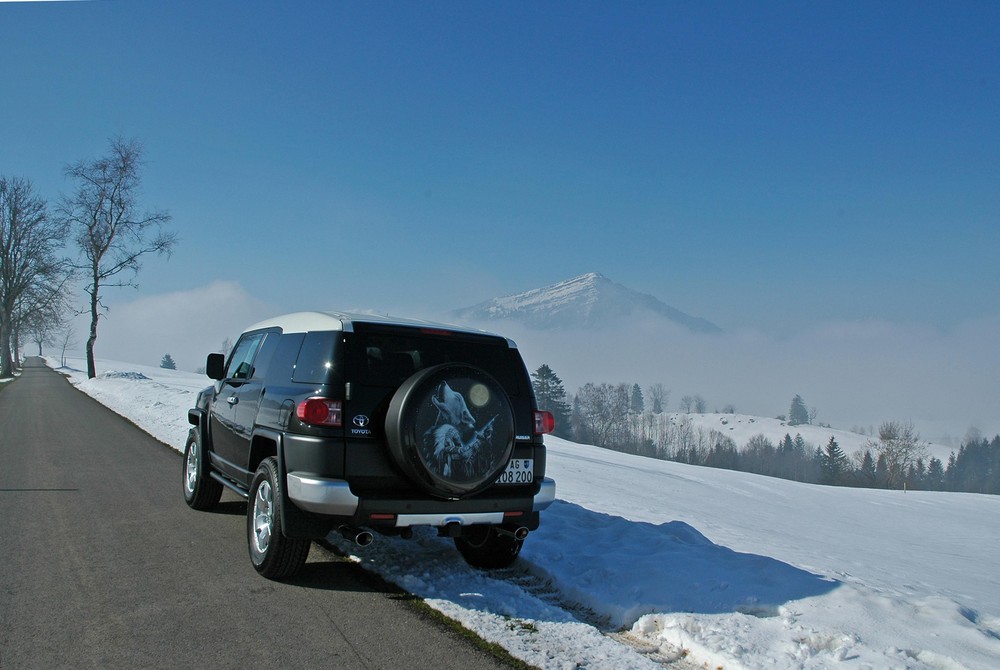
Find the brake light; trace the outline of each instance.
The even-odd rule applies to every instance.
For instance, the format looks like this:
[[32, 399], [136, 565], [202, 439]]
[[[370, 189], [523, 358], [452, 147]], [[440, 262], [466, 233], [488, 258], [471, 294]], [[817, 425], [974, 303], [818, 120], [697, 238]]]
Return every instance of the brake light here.
[[338, 400], [330, 400], [322, 398], [310, 398], [299, 403], [296, 409], [296, 415], [303, 422], [308, 424], [337, 427], [342, 426], [342, 402]]
[[551, 412], [545, 411], [534, 411], [534, 434], [539, 435], [548, 434], [553, 432], [555, 427], [555, 421], [554, 416]]

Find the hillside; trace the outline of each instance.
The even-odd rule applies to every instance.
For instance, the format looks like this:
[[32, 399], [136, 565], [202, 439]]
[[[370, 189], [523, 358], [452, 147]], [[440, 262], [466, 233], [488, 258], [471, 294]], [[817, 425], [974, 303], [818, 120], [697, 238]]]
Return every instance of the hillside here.
[[[866, 450], [868, 441], [876, 441], [875, 437], [849, 431], [809, 424], [791, 425], [784, 421], [774, 418], [759, 417], [740, 414], [728, 414], [708, 413], [704, 414], [671, 413], [664, 415], [664, 420], [675, 425], [682, 421], [688, 421], [694, 430], [716, 431], [731, 438], [738, 447], [743, 447], [753, 436], [761, 434], [777, 445], [787, 434], [794, 437], [799, 433], [805, 441], [814, 448], [824, 448], [832, 436], [847, 456]], [[924, 444], [928, 451], [929, 457], [935, 457], [946, 463], [954, 448], [928, 442]]]
[[596, 328], [619, 325], [621, 320], [649, 318], [663, 319], [682, 326], [694, 332], [711, 333], [721, 332], [720, 328], [707, 320], [689, 315], [664, 303], [654, 296], [640, 293], [614, 282], [598, 273], [590, 273], [544, 287], [534, 289], [514, 295], [492, 299], [476, 305], [454, 311], [452, 316], [464, 321], [514, 320], [538, 329], [561, 328]]

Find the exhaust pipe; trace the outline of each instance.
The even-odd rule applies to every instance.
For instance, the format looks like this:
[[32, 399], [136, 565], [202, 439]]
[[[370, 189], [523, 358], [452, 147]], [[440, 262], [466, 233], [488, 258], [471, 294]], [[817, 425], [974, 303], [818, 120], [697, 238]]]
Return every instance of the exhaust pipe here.
[[341, 525], [338, 529], [341, 535], [361, 547], [365, 547], [371, 544], [374, 539], [372, 532], [345, 525]]
[[506, 536], [515, 538], [516, 540], [523, 541], [528, 536], [529, 532], [528, 528], [521, 526], [512, 531], [506, 528], [500, 527], [496, 528], [497, 533]]

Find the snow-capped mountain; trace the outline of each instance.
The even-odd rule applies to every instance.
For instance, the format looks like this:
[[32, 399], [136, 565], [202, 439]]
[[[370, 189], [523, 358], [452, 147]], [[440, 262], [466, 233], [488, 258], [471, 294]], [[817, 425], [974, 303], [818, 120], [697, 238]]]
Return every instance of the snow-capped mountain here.
[[641, 317], [659, 317], [683, 326], [693, 331], [706, 333], [721, 332], [720, 328], [707, 320], [689, 315], [668, 305], [651, 295], [639, 293], [615, 282], [598, 273], [590, 273], [548, 286], [505, 297], [497, 298], [469, 307], [453, 311], [453, 316], [464, 321], [488, 321], [504, 319], [519, 321], [535, 328], [558, 328], [599, 327], [624, 318]]

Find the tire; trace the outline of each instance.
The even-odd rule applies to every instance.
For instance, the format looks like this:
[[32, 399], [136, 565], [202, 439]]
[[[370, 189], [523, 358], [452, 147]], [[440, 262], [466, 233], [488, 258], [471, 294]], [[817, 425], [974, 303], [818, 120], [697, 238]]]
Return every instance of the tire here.
[[247, 534], [249, 554], [254, 567], [262, 576], [274, 580], [286, 579], [294, 575], [306, 562], [311, 543], [308, 539], [284, 537], [281, 525], [284, 483], [281, 479], [276, 459], [271, 457], [262, 461], [256, 472], [249, 491], [247, 514]]
[[515, 561], [521, 550], [524, 541], [507, 534], [501, 534], [495, 526], [480, 525], [465, 527], [462, 536], [454, 538], [456, 547], [468, 564], [474, 567], [484, 569], [496, 569], [508, 567]]
[[443, 499], [456, 499], [470, 496], [492, 485], [507, 466], [514, 447], [514, 423], [511, 403], [501, 385], [491, 375], [476, 367], [463, 364], [446, 364], [419, 371], [404, 382], [391, 397], [385, 420], [385, 433], [392, 459], [412, 481], [429, 494]]
[[211, 478], [200, 436], [199, 431], [191, 430], [186, 444], [182, 467], [182, 489], [186, 503], [195, 510], [204, 511], [213, 509], [218, 503], [222, 495], [223, 487], [221, 483]]

